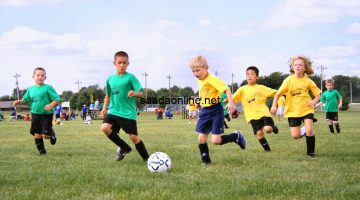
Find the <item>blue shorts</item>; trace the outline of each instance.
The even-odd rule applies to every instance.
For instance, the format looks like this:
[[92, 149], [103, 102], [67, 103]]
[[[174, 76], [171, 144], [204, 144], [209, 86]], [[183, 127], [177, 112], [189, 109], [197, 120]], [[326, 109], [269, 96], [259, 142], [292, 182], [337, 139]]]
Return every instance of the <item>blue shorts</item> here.
[[196, 132], [201, 133], [208, 134], [212, 131], [212, 134], [222, 134], [224, 131], [224, 113], [223, 108], [220, 103], [209, 107], [204, 107], [199, 114], [199, 117], [196, 128]]

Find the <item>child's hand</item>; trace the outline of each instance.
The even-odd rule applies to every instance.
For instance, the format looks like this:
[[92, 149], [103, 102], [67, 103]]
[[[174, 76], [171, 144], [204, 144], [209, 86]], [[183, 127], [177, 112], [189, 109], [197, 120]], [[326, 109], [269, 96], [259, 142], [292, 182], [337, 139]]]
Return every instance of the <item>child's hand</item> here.
[[51, 105], [49, 104], [48, 104], [43, 108], [47, 111], [48, 111], [52, 109]]
[[135, 96], [135, 92], [132, 90], [131, 89], [128, 93], [128, 97], [132, 97]]
[[272, 106], [270, 110], [271, 113], [275, 115], [277, 111], [277, 107], [276, 106]]
[[20, 100], [15, 100], [13, 103], [13, 105], [15, 108], [18, 103], [19, 105]]
[[309, 106], [307, 107], [314, 108], [317, 102], [315, 101], [317, 100], [313, 100], [309, 101], [307, 105]]
[[233, 113], [235, 109], [235, 107], [234, 103], [230, 101], [231, 102], [228, 102], [226, 106], [224, 107], [228, 109], [230, 113]]
[[101, 110], [99, 113], [100, 117], [104, 118], [106, 114], [106, 110]]

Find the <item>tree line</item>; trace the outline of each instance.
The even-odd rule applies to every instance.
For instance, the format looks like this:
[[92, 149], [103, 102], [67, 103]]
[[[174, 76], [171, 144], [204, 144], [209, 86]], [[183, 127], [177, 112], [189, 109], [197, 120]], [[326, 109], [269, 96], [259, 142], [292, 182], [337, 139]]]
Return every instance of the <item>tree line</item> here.
[[[69, 91], [63, 91], [60, 95], [62, 101], [70, 101], [71, 109], [78, 110], [85, 104], [88, 106], [95, 101], [98, 100], [102, 103], [105, 96], [105, 88], [103, 88], [98, 85], [92, 85], [87, 87], [83, 87], [76, 93]], [[343, 106], [346, 111], [351, 100], [351, 92], [353, 102], [360, 102], [360, 78], [354, 76], [352, 77], [340, 75], [336, 75], [332, 77], [335, 83], [335, 89], [337, 89], [343, 97]], [[177, 98], [178, 97], [189, 97], [198, 95], [198, 91], [195, 92], [192, 87], [187, 86], [183, 88], [175, 85], [170, 88], [162, 88], [155, 90], [148, 88], [143, 88], [143, 98], [155, 98], [159, 99], [165, 97]], [[278, 89], [283, 81], [290, 74], [286, 74], [279, 72], [274, 72], [266, 76], [260, 76], [257, 82], [258, 83], [274, 89]], [[321, 82], [321, 76], [316, 75], [309, 76], [316, 84], [320, 89], [322, 84], [323, 91], [326, 91], [325, 81]], [[16, 88], [12, 91], [12, 95], [7, 95], [0, 97], [0, 101], [4, 101], [15, 100], [17, 97], [17, 93]], [[239, 84], [237, 83], [228, 86], [235, 92], [239, 87], [247, 84], [246, 79]], [[19, 89], [20, 99], [25, 93], [27, 89]], [[139, 108], [143, 108], [141, 104], [139, 99], [137, 102]], [[352, 91], [349, 90], [351, 86]]]

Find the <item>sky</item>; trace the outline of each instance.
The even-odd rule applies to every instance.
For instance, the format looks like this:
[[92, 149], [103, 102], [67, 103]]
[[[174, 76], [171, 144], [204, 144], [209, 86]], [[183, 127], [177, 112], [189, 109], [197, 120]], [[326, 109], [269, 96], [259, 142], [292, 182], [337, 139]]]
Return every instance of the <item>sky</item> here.
[[198, 86], [189, 66], [192, 58], [198, 55], [204, 56], [208, 61], [210, 72], [216, 74], [226, 83], [236, 82], [241, 83], [245, 78], [246, 67], [253, 65], [258, 67], [261, 75], [268, 75], [274, 72], [289, 73], [288, 59], [297, 55], [304, 55], [312, 59], [316, 75], [323, 74], [323, 78], [330, 78], [335, 75], [360, 76], [360, 0], [275, 0], [271, 1], [265, 0], [250, 1], [236, 0], [184, 0], [180, 1], [168, 0], [49, 0], [0, 0], [0, 96], [10, 95], [16, 86], [14, 74], [19, 74], [19, 89], [25, 89], [34, 84], [32, 77], [34, 67], [42, 66], [47, 70], [47, 83], [53, 86], [60, 95], [64, 91], [78, 92], [77, 80], [81, 82], [80, 87], [85, 87], [97, 84], [103, 88], [108, 76], [115, 73], [115, 68], [112, 62], [114, 53], [121, 50], [128, 52], [130, 64], [127, 71], [136, 76], [145, 88], [145, 71], [147, 75], [147, 87], [152, 89], [167, 88], [169, 84], [181, 87], [191, 86], [196, 92]]

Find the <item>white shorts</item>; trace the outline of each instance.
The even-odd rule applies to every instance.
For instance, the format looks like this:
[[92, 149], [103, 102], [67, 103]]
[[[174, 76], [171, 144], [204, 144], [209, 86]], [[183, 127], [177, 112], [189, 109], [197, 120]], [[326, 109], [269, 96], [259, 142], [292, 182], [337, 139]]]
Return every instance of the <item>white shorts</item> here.
[[189, 116], [192, 117], [196, 117], [197, 113], [197, 110], [189, 110]]
[[276, 115], [281, 116], [285, 115], [284, 114], [284, 108], [285, 107], [282, 106], [278, 107]]

